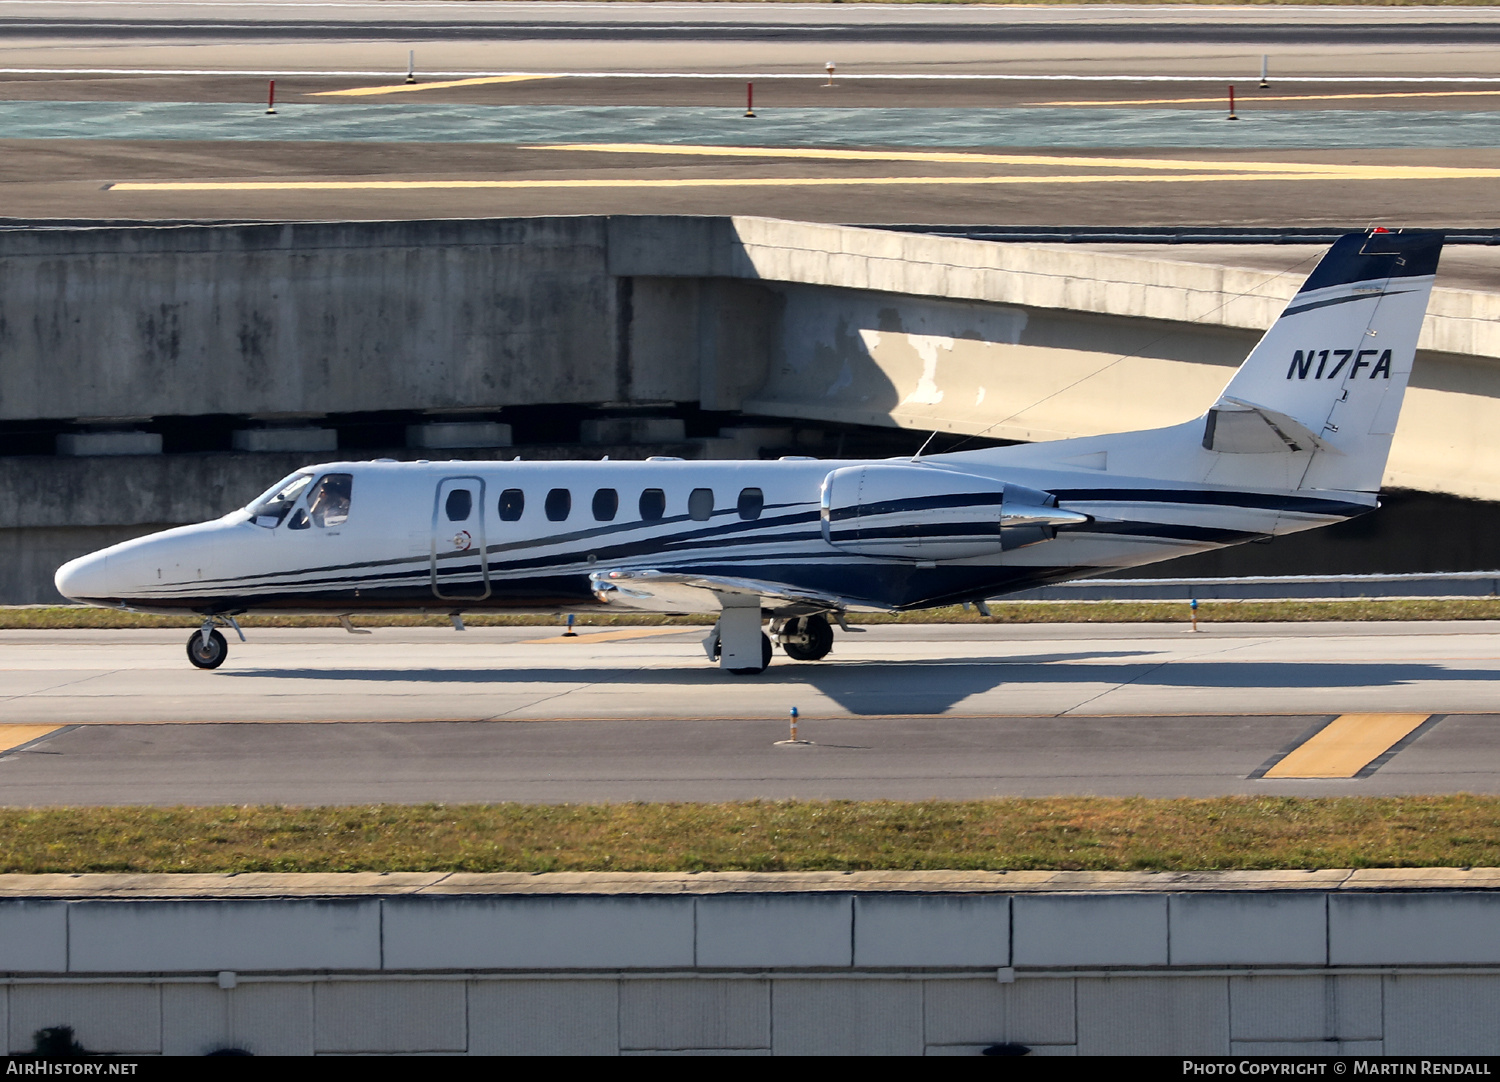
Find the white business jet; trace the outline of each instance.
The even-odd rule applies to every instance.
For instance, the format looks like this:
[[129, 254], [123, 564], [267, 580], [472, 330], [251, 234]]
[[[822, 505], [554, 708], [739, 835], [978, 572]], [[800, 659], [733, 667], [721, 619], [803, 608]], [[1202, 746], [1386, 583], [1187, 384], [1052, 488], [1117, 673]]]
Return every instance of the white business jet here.
[[460, 630], [464, 612], [718, 612], [704, 649], [731, 673], [761, 673], [772, 660], [773, 637], [795, 661], [821, 660], [850, 611], [903, 611], [992, 598], [1027, 588], [1327, 525], [1373, 510], [1443, 241], [1441, 233], [1376, 231], [1337, 240], [1205, 415], [1170, 428], [882, 461], [480, 462], [343, 462], [307, 467], [280, 481], [247, 507], [215, 520], [131, 540], [66, 563], [55, 574], [60, 593], [88, 604], [202, 618], [186, 649], [192, 665], [217, 668], [228, 653], [220, 628], [246, 612], [328, 613], [350, 629], [349, 614], [398, 611], [448, 614]]

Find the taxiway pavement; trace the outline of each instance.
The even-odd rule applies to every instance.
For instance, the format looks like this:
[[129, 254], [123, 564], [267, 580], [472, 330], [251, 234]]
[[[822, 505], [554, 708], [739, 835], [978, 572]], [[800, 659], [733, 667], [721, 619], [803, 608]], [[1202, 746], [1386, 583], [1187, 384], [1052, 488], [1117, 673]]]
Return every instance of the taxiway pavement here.
[[[962, 798], [1000, 795], [1500, 792], [1500, 730], [1492, 713], [1500, 664], [1500, 628], [1480, 623], [1430, 624], [1208, 625], [1196, 636], [1180, 625], [951, 625], [876, 627], [861, 635], [840, 635], [835, 654], [821, 664], [778, 661], [761, 677], [736, 677], [711, 668], [697, 646], [703, 629], [626, 629], [563, 640], [551, 629], [380, 629], [366, 639], [335, 630], [256, 630], [217, 672], [193, 671], [182, 655], [185, 632], [0, 632], [0, 695], [12, 750], [0, 758], [0, 804], [674, 800], [774, 798]], [[780, 746], [794, 705], [807, 746]]]
[[[1416, 225], [1500, 224], [1491, 191], [1497, 154], [1488, 124], [1500, 85], [1494, 58], [1500, 15], [1488, 8], [1038, 8], [971, 5], [511, 4], [284, 2], [100, 3], [0, 0], [0, 195], [11, 218], [124, 220], [402, 218], [589, 213], [736, 213], [812, 220], [886, 222], [1015, 222], [1064, 224], [1280, 222], [1346, 226], [1381, 220]], [[534, 145], [636, 138], [643, 123], [668, 141], [898, 145], [1072, 149], [1060, 159], [997, 169], [987, 164], [739, 160], [543, 149]], [[1181, 158], [1202, 166], [1194, 175], [1102, 177], [1088, 159], [1105, 146], [1122, 157]], [[1246, 176], [1213, 164], [1237, 160], [1290, 163], [1286, 176]], [[1479, 170], [1433, 178], [1387, 175], [1390, 165]], [[1240, 83], [1241, 123], [1222, 123], [1222, 93]], [[756, 80], [757, 119], [744, 119], [745, 81]], [[1338, 179], [1305, 176], [1305, 163], [1339, 165]], [[265, 115], [269, 79], [276, 78], [282, 111]], [[1272, 87], [1256, 89], [1262, 55], [1270, 55]], [[404, 85], [408, 48], [415, 49], [418, 84]], [[835, 86], [822, 86], [828, 61], [838, 64]]]

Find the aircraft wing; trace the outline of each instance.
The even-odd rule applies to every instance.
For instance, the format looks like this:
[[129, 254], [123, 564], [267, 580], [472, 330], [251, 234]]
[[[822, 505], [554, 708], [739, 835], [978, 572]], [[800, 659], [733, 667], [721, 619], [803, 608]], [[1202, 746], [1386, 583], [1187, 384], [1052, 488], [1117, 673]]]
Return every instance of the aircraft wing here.
[[802, 608], [809, 612], [830, 609], [842, 611], [852, 607], [868, 607], [834, 594], [756, 579], [654, 570], [632, 570], [595, 572], [589, 576], [596, 595], [611, 604], [657, 612], [665, 605], [683, 612], [710, 612], [720, 610], [737, 598], [759, 597], [773, 607]]

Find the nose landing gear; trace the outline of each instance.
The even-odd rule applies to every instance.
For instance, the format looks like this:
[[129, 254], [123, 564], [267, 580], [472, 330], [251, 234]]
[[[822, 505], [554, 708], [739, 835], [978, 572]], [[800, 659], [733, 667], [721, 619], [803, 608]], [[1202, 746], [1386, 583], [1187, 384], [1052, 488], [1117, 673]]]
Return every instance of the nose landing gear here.
[[186, 653], [191, 664], [200, 669], [215, 669], [223, 663], [228, 653], [227, 641], [215, 625], [219, 624], [233, 627], [241, 641], [245, 641], [245, 636], [234, 617], [209, 617], [205, 619], [200, 629], [191, 635], [186, 645]]
[[193, 633], [187, 643], [187, 657], [194, 666], [201, 669], [213, 669], [219, 667], [227, 657], [228, 647], [224, 636], [216, 629], [207, 629]]

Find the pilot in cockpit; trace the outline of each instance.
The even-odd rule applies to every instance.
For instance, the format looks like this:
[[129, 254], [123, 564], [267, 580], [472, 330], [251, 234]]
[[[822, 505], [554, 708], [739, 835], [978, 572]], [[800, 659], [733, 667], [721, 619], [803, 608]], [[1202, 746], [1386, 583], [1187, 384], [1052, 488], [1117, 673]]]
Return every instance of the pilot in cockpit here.
[[320, 527], [329, 527], [341, 525], [347, 520], [351, 500], [352, 476], [347, 474], [330, 474], [323, 477], [308, 507], [309, 516], [314, 524]]

